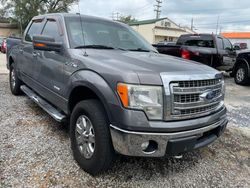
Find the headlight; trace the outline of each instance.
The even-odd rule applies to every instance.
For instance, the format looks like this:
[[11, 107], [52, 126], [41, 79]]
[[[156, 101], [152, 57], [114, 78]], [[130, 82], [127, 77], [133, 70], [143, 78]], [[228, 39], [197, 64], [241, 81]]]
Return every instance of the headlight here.
[[158, 120], [162, 119], [163, 115], [163, 98], [162, 87], [158, 86], [154, 86], [136, 85], [127, 84], [119, 83], [117, 87], [117, 91], [119, 95], [124, 107], [132, 109], [136, 109], [143, 110], [147, 115], [149, 119]]

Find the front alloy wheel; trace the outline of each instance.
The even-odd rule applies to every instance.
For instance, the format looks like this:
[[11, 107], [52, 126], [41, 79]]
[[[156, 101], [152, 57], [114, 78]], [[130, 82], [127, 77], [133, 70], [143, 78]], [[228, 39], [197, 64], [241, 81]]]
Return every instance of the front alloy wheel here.
[[87, 116], [83, 115], [77, 119], [75, 133], [78, 148], [81, 153], [86, 159], [90, 159], [92, 156], [94, 152], [95, 148], [95, 135], [93, 126], [90, 120]]

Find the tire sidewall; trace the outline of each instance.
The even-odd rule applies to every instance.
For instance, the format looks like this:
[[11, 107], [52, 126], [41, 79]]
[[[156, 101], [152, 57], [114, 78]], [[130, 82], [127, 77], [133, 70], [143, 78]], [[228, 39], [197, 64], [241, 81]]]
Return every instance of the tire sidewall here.
[[[100, 116], [100, 114], [98, 114], [90, 113], [89, 110], [86, 110], [87, 106], [84, 106], [84, 102], [79, 102], [76, 106], [72, 113], [70, 120], [70, 132], [71, 146], [75, 160], [77, 161], [84, 170], [88, 172], [93, 170], [93, 166], [94, 168], [98, 168], [98, 162], [105, 152], [104, 150], [102, 149], [106, 147], [103, 144], [102, 138], [102, 134], [97, 126], [107, 126], [107, 122], [106, 120], [106, 125], [102, 125], [97, 121], [95, 116]], [[77, 119], [82, 115], [83, 115], [87, 116], [90, 120], [92, 124], [95, 134], [95, 149], [93, 154], [91, 158], [88, 159], [83, 156], [79, 150], [76, 139], [75, 134], [76, 125]]]
[[[10, 65], [10, 69], [9, 78], [10, 89], [12, 93], [12, 94], [16, 95], [20, 94], [20, 88], [21, 84], [19, 78], [17, 77], [17, 73], [15, 68], [15, 64], [14, 63]], [[13, 88], [11, 81], [12, 71], [14, 71], [15, 77], [15, 87]]]

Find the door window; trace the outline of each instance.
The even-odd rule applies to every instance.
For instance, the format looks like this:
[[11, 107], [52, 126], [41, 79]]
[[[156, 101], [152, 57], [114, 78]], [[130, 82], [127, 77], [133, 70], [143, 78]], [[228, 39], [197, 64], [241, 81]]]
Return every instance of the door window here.
[[58, 26], [56, 21], [52, 20], [48, 20], [46, 23], [46, 24], [43, 30], [42, 35], [45, 35], [50, 36], [54, 38], [56, 42], [62, 42], [62, 37], [60, 36]]
[[39, 21], [33, 21], [25, 37], [25, 40], [29, 42], [32, 42], [32, 37], [35, 35], [40, 34], [41, 30], [40, 32], [41, 27], [41, 23], [43, 22]]
[[227, 39], [223, 39], [224, 47], [225, 50], [232, 50], [232, 46], [231, 42]]

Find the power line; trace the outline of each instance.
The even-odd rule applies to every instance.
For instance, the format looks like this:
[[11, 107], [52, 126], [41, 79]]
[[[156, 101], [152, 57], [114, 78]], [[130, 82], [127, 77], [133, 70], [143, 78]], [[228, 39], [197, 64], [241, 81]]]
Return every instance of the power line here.
[[155, 7], [156, 7], [154, 11], [156, 12], [156, 18], [157, 20], [160, 16], [161, 10], [159, 9], [163, 6], [161, 6], [162, 2], [162, 0], [156, 0], [157, 5], [156, 3]]

